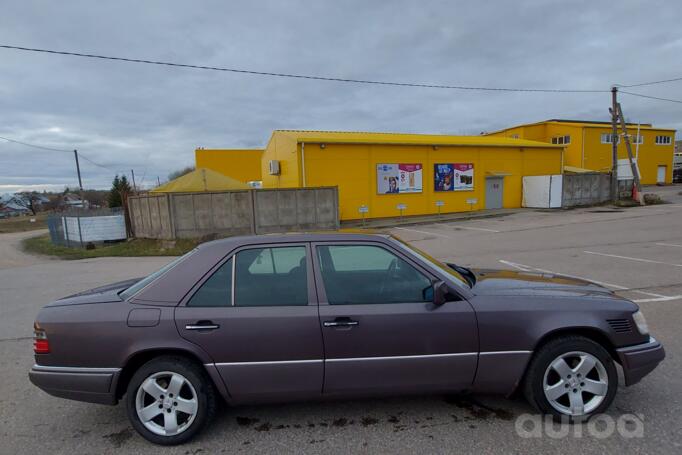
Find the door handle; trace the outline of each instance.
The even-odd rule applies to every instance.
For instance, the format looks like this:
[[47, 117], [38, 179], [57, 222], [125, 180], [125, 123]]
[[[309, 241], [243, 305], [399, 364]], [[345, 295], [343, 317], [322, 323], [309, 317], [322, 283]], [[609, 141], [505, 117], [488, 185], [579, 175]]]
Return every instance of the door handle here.
[[342, 318], [337, 318], [332, 321], [324, 321], [323, 324], [324, 327], [349, 327], [358, 326], [360, 322], [344, 317]]
[[215, 324], [211, 321], [199, 321], [194, 324], [187, 324], [185, 327], [186, 330], [213, 330], [217, 329], [221, 326], [217, 324]]

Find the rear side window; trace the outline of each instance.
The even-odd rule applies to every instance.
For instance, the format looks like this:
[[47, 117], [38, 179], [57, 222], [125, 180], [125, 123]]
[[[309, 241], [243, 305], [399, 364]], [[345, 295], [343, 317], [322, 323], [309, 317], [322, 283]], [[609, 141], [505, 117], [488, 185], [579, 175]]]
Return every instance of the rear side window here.
[[259, 248], [243, 250], [236, 254], [235, 273], [235, 306], [285, 306], [308, 305], [306, 250], [304, 246], [285, 247]]
[[427, 302], [433, 300], [432, 285], [430, 279], [404, 260], [386, 249], [377, 246], [353, 245], [316, 246], [321, 272], [328, 302], [333, 305], [354, 304], [380, 304], [420, 302]]
[[187, 304], [187, 306], [202, 307], [209, 307], [232, 306], [232, 301], [231, 297], [232, 289], [232, 259], [230, 259], [219, 268], [209, 279], [204, 282], [199, 290], [195, 293]]

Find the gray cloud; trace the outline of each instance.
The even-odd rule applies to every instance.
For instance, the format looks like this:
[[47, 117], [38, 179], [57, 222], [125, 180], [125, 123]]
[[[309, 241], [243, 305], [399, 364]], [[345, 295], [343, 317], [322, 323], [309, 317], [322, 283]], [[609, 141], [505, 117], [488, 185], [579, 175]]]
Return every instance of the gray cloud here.
[[[485, 86], [608, 89], [612, 83], [633, 83], [682, 75], [681, 11], [676, 1], [618, 2], [570, 1], [425, 2], [403, 1], [300, 1], [188, 2], [178, 1], [58, 2], [26, 1], [4, 2], [0, 23], [0, 43], [258, 70], [366, 79]], [[285, 128], [473, 134], [518, 123], [556, 117], [606, 120], [611, 94], [488, 93], [357, 85], [328, 82], [282, 79], [140, 65], [0, 50], [0, 136], [68, 150], [75, 148], [107, 169], [81, 162], [87, 187], [108, 187], [114, 172], [134, 170], [147, 184], [193, 161], [194, 147], [263, 147], [272, 129]], [[77, 183], [71, 154], [36, 150], [0, 141], [0, 192], [32, 185], [56, 188]], [[682, 128], [681, 105], [621, 96], [627, 118], [671, 128]], [[644, 94], [682, 99], [682, 82], [637, 89]]]

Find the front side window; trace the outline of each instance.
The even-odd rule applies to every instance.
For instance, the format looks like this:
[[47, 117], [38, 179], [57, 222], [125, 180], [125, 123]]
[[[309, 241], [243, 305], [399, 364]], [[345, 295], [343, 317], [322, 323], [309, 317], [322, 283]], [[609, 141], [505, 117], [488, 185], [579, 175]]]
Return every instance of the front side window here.
[[362, 245], [330, 245], [316, 247], [322, 276], [328, 302], [333, 305], [426, 302], [433, 301], [431, 280], [407, 262], [391, 252], [378, 246]]
[[234, 306], [283, 306], [308, 305], [306, 250], [304, 246], [257, 248], [240, 251], [236, 254], [234, 291]]

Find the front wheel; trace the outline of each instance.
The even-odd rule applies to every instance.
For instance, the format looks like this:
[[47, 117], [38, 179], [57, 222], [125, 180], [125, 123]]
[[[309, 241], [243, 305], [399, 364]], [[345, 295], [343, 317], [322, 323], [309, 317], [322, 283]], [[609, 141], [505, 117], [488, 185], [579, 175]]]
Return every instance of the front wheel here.
[[527, 372], [524, 393], [528, 401], [540, 411], [552, 415], [556, 418], [567, 418], [572, 421], [585, 419], [605, 411], [614, 399], [618, 384], [617, 372], [611, 356], [602, 346], [590, 339], [579, 336], [566, 336], [550, 341], [539, 350], [531, 361]]
[[167, 445], [181, 444], [191, 439], [210, 421], [215, 411], [216, 401], [213, 386], [203, 370], [195, 364], [181, 357], [165, 356], [147, 362], [134, 374], [128, 386], [126, 400], [128, 416], [135, 430], [146, 439], [156, 444]]

